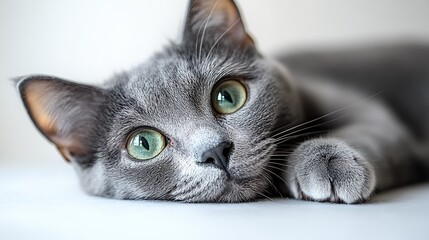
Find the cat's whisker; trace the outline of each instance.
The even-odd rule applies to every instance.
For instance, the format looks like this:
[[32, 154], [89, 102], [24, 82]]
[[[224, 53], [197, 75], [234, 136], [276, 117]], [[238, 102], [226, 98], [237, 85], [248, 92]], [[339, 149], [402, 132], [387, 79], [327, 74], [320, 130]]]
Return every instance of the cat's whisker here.
[[205, 22], [204, 27], [201, 38], [200, 42], [200, 46], [198, 56], [198, 60], [200, 63], [201, 59], [201, 55], [203, 43], [208, 23], [209, 22], [214, 10], [215, 9], [217, 5], [219, 0], [216, 0], [216, 1], [213, 6]]
[[338, 117], [321, 123], [310, 126], [290, 132], [282, 136], [281, 137], [280, 139], [284, 137], [286, 137], [294, 134], [303, 131], [313, 128], [321, 126], [331, 122], [340, 120], [340, 119], [345, 117], [347, 115], [345, 114], [342, 115]]
[[270, 162], [274, 161], [279, 162], [284, 162], [288, 159], [284, 157], [282, 158], [270, 158]]
[[267, 176], [266, 174], [262, 173], [261, 175], [270, 185], [280, 196], [281, 197], [283, 197], [281, 193], [270, 179], [269, 175]]
[[279, 171], [284, 173], [288, 173], [286, 170], [275, 166], [270, 166], [268, 167], [273, 168], [279, 170]]
[[294, 153], [292, 151], [290, 152], [277, 153], [273, 155], [270, 155], [270, 157], [283, 157], [288, 156]]
[[[270, 196], [272, 196], [272, 192], [270, 192], [268, 188], [262, 188], [262, 191]], [[268, 199], [273, 200], [271, 198]], [[259, 192], [261, 192], [260, 190]]]
[[263, 170], [268, 172], [272, 174], [278, 178], [284, 183], [287, 185], [288, 185], [284, 179], [279, 176], [279, 175], [272, 171], [266, 168], [269, 167], [270, 166], [267, 166], [267, 167], [263, 167]]
[[[331, 122], [337, 121], [346, 116], [347, 113], [344, 113], [344, 114], [337, 117], [333, 119], [326, 121], [313, 125], [305, 127], [305, 126], [306, 125], [300, 126], [305, 128], [303, 128], [299, 129], [292, 132], [289, 131], [294, 129], [291, 128], [291, 129], [280, 132], [272, 136], [273, 137], [275, 138], [279, 136], [280, 135], [282, 135], [282, 136], [279, 137], [286, 137], [293, 134], [303, 131], [313, 128], [317, 127], [322, 126]], [[282, 134], [284, 134], [283, 136]]]
[[[256, 143], [256, 147], [252, 148], [252, 149], [249, 155], [254, 156], [259, 156], [259, 158], [264, 158], [268, 156], [273, 152], [274, 152], [274, 148], [277, 147], [273, 144], [273, 140], [269, 139], [265, 139], [265, 140], [263, 140], [258, 143]], [[266, 140], [270, 140], [268, 141], [264, 141]]]
[[281, 157], [283, 158], [276, 157], [278, 158], [270, 158], [270, 161], [277, 161], [282, 162], [280, 161], [285, 161], [288, 159], [285, 157]]
[[316, 131], [305, 133], [294, 135], [278, 139], [275, 143], [277, 144], [281, 144], [292, 139], [293, 139], [310, 135], [313, 135], [321, 133], [325, 133], [329, 131], [330, 130], [319, 130], [321, 131]]
[[273, 201], [273, 199], [262, 193], [258, 191], [254, 191], [254, 193], [261, 196], [265, 199], [268, 199], [269, 201]]
[[287, 159], [286, 157], [284, 158], [272, 158], [270, 159], [270, 163], [274, 162], [279, 163], [285, 163]]
[[359, 100], [353, 103], [346, 106], [340, 108], [329, 113], [328, 113], [316, 118], [303, 123], [290, 128], [283, 131], [272, 136], [273, 137], [275, 137], [284, 133], [300, 127], [317, 121], [324, 118], [349, 109], [364, 102], [369, 100], [382, 93], [383, 92], [385, 91], [381, 90], [365, 98]]
[[277, 162], [270, 162], [270, 164], [274, 164], [280, 166], [286, 167], [290, 167], [291, 165], [284, 164]]
[[269, 160], [271, 161], [269, 162], [275, 162], [273, 161], [278, 162], [285, 162], [286, 160], [286, 158], [273, 158]]
[[285, 154], [281, 155], [271, 155], [271, 157], [286, 157], [290, 155], [291, 154]]
[[238, 18], [229, 28], [224, 31], [214, 43], [210, 50], [209, 51], [206, 57], [208, 60], [209, 58], [211, 53], [214, 48], [223, 37], [237, 24], [241, 21], [241, 18]]
[[[204, 25], [202, 23], [199, 28], [196, 36], [195, 45], [195, 55], [196, 57], [198, 53], [198, 49], [199, 43], [198, 45], [199, 41], [200, 33]], [[199, 63], [199, 58], [198, 61]]]
[[[273, 201], [273, 199], [268, 196], [269, 195], [272, 194], [266, 189], [264, 188], [263, 187], [262, 191], [260, 191], [253, 189], [251, 189], [249, 190], [256, 194], [262, 197], [264, 198], [262, 199], [267, 199], [271, 201]], [[267, 193], [268, 194], [268, 195], [264, 195], [266, 194], [263, 194], [263, 192]]]
[[296, 126], [294, 125], [298, 123], [299, 123], [299, 119], [296, 119], [291, 122], [286, 124], [287, 125], [280, 126], [276, 128], [271, 131], [273, 135], [277, 134], [279, 132], [283, 131], [288, 128]]
[[280, 138], [275, 141], [275, 144], [280, 144], [288, 140], [296, 138], [301, 137], [312, 135], [316, 135], [316, 134], [328, 132], [330, 130], [317, 130], [319, 131], [314, 131], [301, 133], [292, 135], [286, 136]]
[[292, 149], [288, 150], [290, 149], [286, 150], [277, 150], [272, 154], [286, 154], [291, 153], [295, 150]]
[[291, 149], [285, 148], [287, 149], [278, 149], [274, 152], [277, 154], [278, 153], [289, 153], [294, 151]]
[[270, 157], [283, 156], [288, 156], [294, 152], [292, 151], [288, 152], [277, 152], [274, 154], [270, 155]]

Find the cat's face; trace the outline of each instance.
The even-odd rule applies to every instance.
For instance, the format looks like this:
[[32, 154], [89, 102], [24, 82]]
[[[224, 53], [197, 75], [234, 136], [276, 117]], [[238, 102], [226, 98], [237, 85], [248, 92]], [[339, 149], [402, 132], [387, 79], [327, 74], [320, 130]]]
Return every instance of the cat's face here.
[[103, 87], [91, 87], [43, 76], [32, 76], [20, 81], [19, 88], [29, 113], [39, 130], [51, 141], [55, 143], [64, 157], [72, 162], [77, 171], [84, 189], [93, 194], [118, 198], [135, 198], [176, 200], [194, 202], [231, 202], [244, 201], [264, 196], [264, 191], [270, 183], [270, 173], [267, 167], [270, 158], [276, 147], [275, 142], [271, 137], [271, 132], [281, 121], [292, 121], [296, 113], [297, 104], [293, 90], [288, 81], [281, 77], [281, 71], [259, 55], [252, 41], [245, 31], [234, 3], [228, 0], [208, 1], [191, 1], [188, 17], [182, 42], [172, 46], [135, 69], [116, 76]]

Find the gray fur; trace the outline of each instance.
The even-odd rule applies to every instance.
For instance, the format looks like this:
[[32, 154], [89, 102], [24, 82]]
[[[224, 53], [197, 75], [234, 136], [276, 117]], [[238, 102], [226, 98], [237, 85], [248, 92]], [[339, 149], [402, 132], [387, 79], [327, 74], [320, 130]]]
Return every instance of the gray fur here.
[[[44, 135], [59, 148], [64, 157], [70, 161], [78, 174], [83, 189], [90, 194], [121, 199], [158, 199], [191, 202], [241, 202], [278, 195], [312, 200], [354, 203], [367, 199], [376, 189], [384, 189], [422, 179], [417, 170], [422, 157], [419, 144], [423, 144], [427, 138], [417, 139], [412, 131], [387, 107], [388, 103], [376, 97], [361, 102], [375, 91], [358, 92], [329, 79], [337, 77], [323, 73], [323, 63], [317, 71], [306, 65], [306, 56], [281, 57], [281, 61], [291, 66], [289, 74], [284, 66], [261, 55], [246, 32], [233, 2], [229, 0], [203, 1], [193, 0], [190, 6], [182, 42], [171, 45], [140, 66], [115, 76], [100, 87], [77, 84], [51, 77], [33, 76], [24, 78], [17, 83], [24, 102], [35, 124]], [[167, 147], [156, 158], [146, 161], [136, 161], [128, 156], [125, 146], [129, 134], [140, 127], [151, 127], [160, 130], [168, 139]], [[220, 115], [213, 110], [210, 99], [212, 89], [220, 81], [233, 78], [242, 81], [248, 90], [248, 98], [241, 110], [229, 115]], [[203, 153], [225, 141], [233, 143], [228, 169], [231, 179], [219, 168], [197, 164]], [[44, 127], [34, 113], [41, 107], [28, 100], [33, 96], [41, 99], [42, 109], [52, 122], [49, 128]], [[76, 145], [80, 151], [76, 155]]]
[[375, 177], [374, 170], [366, 158], [357, 151], [340, 139], [328, 138], [321, 138], [307, 141], [299, 146], [290, 157], [289, 162], [291, 166], [286, 175], [292, 195], [296, 198], [308, 198], [320, 201], [342, 201], [348, 203], [354, 203], [368, 198], [373, 191], [375, 186]]

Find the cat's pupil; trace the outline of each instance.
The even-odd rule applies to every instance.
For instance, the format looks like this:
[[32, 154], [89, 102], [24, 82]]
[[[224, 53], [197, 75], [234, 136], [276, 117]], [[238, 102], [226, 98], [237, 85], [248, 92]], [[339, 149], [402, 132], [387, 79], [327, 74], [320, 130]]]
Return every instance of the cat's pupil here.
[[147, 140], [145, 140], [147, 139], [141, 136], [139, 136], [139, 142], [141, 146], [142, 146], [147, 150], [149, 150], [149, 144]]
[[225, 100], [231, 103], [233, 103], [233, 100], [229, 92], [225, 90], [223, 90], [219, 93], [219, 97], [218, 100]]

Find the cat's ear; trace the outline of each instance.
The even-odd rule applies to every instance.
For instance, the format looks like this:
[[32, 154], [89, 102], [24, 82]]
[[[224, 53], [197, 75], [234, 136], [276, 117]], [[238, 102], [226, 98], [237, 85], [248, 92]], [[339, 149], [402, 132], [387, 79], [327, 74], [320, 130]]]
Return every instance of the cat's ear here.
[[242, 47], [253, 47], [254, 43], [252, 39], [246, 31], [238, 9], [233, 0], [191, 0], [189, 5], [188, 14], [186, 21], [184, 35], [184, 41], [196, 43], [206, 40], [207, 37], [212, 38], [212, 42], [220, 40], [229, 42]]
[[103, 90], [95, 87], [71, 82], [53, 77], [45, 76], [30, 76], [16, 80], [19, 92], [29, 115], [40, 132], [56, 145], [60, 152], [67, 161], [74, 161], [82, 163], [91, 161], [90, 156], [93, 150], [89, 137], [95, 129], [99, 108], [104, 101]]

